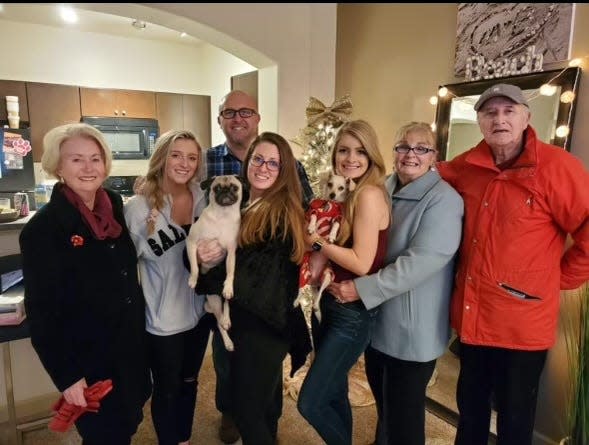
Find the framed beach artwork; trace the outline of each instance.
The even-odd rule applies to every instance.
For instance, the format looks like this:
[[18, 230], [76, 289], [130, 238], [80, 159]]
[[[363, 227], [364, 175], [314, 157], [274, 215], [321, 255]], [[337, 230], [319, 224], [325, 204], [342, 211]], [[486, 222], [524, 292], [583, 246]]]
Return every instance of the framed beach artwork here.
[[487, 77], [502, 77], [502, 69], [507, 76], [542, 70], [542, 65], [569, 59], [572, 34], [572, 22], [574, 14], [574, 3], [458, 3], [455, 67], [454, 72], [457, 77], [464, 76], [469, 80], [477, 80], [476, 76], [471, 79], [469, 69], [473, 58], [478, 58], [473, 65], [489, 64], [493, 63], [501, 69], [486, 70]]

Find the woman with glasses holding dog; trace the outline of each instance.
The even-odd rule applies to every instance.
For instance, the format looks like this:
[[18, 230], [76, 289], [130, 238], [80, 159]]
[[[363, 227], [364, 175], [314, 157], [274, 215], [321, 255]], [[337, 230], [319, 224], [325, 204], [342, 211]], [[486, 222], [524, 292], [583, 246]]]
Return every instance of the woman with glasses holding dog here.
[[146, 300], [146, 328], [148, 337], [153, 386], [151, 413], [159, 444], [164, 445], [188, 444], [191, 435], [196, 402], [198, 376], [208, 342], [209, 328], [198, 322], [204, 314], [204, 296], [195, 294], [188, 284], [189, 271], [184, 267], [183, 258], [187, 235], [194, 220], [200, 215], [206, 204], [204, 193], [197, 182], [203, 177], [204, 166], [201, 146], [192, 132], [172, 130], [163, 134], [157, 139], [154, 152], [150, 158], [148, 170], [141, 193], [130, 200], [125, 206], [125, 218], [137, 250], [141, 281]]
[[[49, 175], [58, 179], [49, 202], [38, 211], [25, 226], [20, 235], [25, 291], [25, 304], [32, 343], [45, 369], [68, 403], [83, 408], [89, 407], [86, 389], [100, 381], [112, 380], [112, 390], [100, 400], [97, 413], [84, 413], [75, 422], [84, 445], [128, 445], [143, 417], [142, 409], [151, 392], [145, 337], [145, 307], [143, 294], [138, 280], [136, 251], [125, 224], [121, 196], [101, 186], [111, 170], [112, 154], [103, 136], [96, 128], [77, 122], [57, 127], [46, 133], [43, 143], [42, 169]], [[75, 416], [66, 417], [57, 418], [64, 428]]]
[[[231, 383], [233, 415], [244, 445], [276, 445], [277, 428], [282, 406], [283, 359], [290, 352], [293, 362], [293, 373], [303, 364], [310, 347], [305, 323], [301, 311], [292, 307], [298, 291], [299, 266], [305, 250], [304, 225], [304, 213], [302, 205], [302, 190], [297, 171], [296, 160], [287, 141], [278, 134], [266, 132], [259, 135], [250, 146], [244, 160], [242, 173], [249, 186], [249, 200], [242, 216], [236, 260], [233, 299], [229, 300], [231, 311], [231, 335], [236, 349], [231, 354]], [[226, 269], [222, 264], [199, 277], [197, 291], [208, 294], [221, 294]]]
[[[390, 198], [384, 187], [385, 167], [374, 129], [364, 120], [354, 120], [342, 125], [335, 139], [331, 157], [332, 168], [338, 174], [352, 179], [356, 185], [345, 203], [344, 217], [336, 242], [332, 244], [317, 235], [310, 236], [308, 240], [316, 252], [331, 261], [335, 275], [334, 283], [376, 272], [383, 264], [391, 218]], [[328, 292], [321, 299], [322, 320], [315, 340], [316, 356], [304, 380], [298, 400], [298, 409], [303, 416], [315, 429], [328, 445], [350, 445], [352, 441], [352, 415], [348, 394], [348, 373], [368, 345], [371, 330], [378, 310], [368, 310], [361, 301], [345, 302], [333, 293]]]
[[384, 268], [376, 273], [332, 285], [331, 290], [343, 302], [361, 302], [369, 309], [379, 307], [373, 334], [365, 355], [366, 372], [377, 406], [378, 420], [375, 443], [379, 445], [424, 445], [426, 387], [433, 373], [437, 358], [445, 352], [450, 337], [449, 316], [449, 304], [453, 284], [455, 255], [461, 238], [463, 209], [463, 201], [456, 191], [440, 177], [434, 166], [436, 161], [435, 137], [428, 123], [412, 122], [399, 129], [394, 149], [395, 173], [388, 177], [385, 185], [393, 200], [394, 218], [390, 230]]

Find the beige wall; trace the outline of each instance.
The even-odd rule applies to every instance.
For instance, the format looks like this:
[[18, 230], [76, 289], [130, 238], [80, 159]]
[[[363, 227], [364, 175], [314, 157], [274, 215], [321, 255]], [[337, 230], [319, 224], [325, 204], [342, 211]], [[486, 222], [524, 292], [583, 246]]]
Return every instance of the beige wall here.
[[[354, 106], [354, 117], [367, 119], [374, 125], [379, 135], [381, 146], [390, 170], [392, 166], [391, 148], [395, 130], [406, 121], [417, 120], [433, 122], [436, 108], [429, 104], [428, 98], [436, 93], [438, 85], [464, 81], [453, 76], [455, 34], [457, 19], [457, 4], [339, 4], [338, 9], [338, 31], [336, 65], [336, 97], [350, 92]], [[566, 379], [566, 359], [560, 335], [559, 340], [549, 356], [543, 375], [537, 411], [536, 444], [556, 443], [562, 436], [564, 401], [563, 383]], [[581, 75], [580, 94], [578, 98], [571, 152], [589, 165], [589, 93], [589, 73]], [[583, 57], [584, 70], [589, 70], [589, 5], [577, 3], [574, 24], [572, 57]], [[565, 65], [545, 67], [555, 69]]]

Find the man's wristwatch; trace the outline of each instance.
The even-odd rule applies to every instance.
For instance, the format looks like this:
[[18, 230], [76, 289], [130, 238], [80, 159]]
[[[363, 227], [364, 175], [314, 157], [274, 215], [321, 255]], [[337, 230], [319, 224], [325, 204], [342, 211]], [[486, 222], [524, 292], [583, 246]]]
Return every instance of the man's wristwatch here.
[[312, 247], [313, 251], [320, 251], [323, 246], [324, 242], [321, 238], [318, 238], [317, 240], [313, 242]]

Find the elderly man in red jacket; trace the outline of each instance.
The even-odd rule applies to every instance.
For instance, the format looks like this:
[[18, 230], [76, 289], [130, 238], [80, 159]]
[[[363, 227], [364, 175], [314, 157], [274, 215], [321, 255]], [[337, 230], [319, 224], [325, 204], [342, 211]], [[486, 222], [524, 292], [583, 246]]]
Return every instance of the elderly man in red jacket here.
[[[464, 197], [465, 218], [451, 309], [451, 322], [460, 339], [460, 371], [457, 394], [460, 418], [455, 445], [487, 445], [491, 408], [491, 393], [496, 397], [499, 444], [508, 445], [530, 445], [532, 439], [539, 380], [549, 348], [554, 344], [558, 317], [560, 289], [574, 289], [589, 279], [589, 174], [580, 161], [563, 149], [540, 141], [529, 124], [530, 113], [526, 99], [518, 86], [498, 84], [484, 91], [475, 105], [479, 127], [484, 138], [478, 145], [449, 162], [439, 163], [440, 174]], [[565, 251], [565, 240], [570, 233], [574, 243]]]

